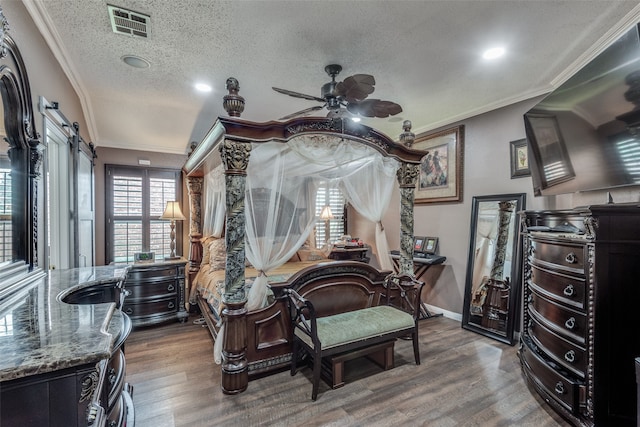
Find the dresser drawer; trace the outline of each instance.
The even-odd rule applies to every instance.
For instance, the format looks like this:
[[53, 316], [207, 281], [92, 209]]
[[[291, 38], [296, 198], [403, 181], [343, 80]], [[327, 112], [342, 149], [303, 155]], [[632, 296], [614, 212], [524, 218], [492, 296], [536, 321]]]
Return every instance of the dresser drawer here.
[[528, 331], [530, 336], [536, 345], [537, 345], [552, 359], [553, 359], [573, 373], [582, 378], [586, 377], [587, 357], [586, 350], [566, 340], [548, 329], [538, 322], [534, 317], [530, 323]]
[[123, 312], [133, 318], [166, 313], [174, 313], [178, 311], [178, 300], [176, 296], [168, 298], [164, 298], [156, 301], [149, 301], [137, 304], [135, 303], [124, 305]]
[[531, 314], [535, 318], [555, 332], [582, 346], [586, 346], [587, 334], [587, 318], [584, 312], [575, 311], [548, 300], [533, 292], [530, 294], [529, 309]]
[[532, 263], [545, 265], [584, 274], [584, 270], [586, 257], [586, 247], [583, 245], [575, 245], [554, 243], [550, 243], [532, 240]]
[[531, 265], [530, 270], [531, 274], [530, 285], [531, 289], [551, 299], [558, 301], [576, 309], [585, 310], [586, 306], [586, 280], [583, 276], [576, 277], [547, 270], [543, 268]]
[[584, 384], [560, 373], [554, 369], [544, 360], [536, 354], [526, 344], [521, 347], [520, 353], [524, 368], [528, 376], [541, 388], [567, 410], [572, 413], [577, 413], [579, 409], [585, 405], [586, 388]]
[[178, 286], [174, 278], [167, 278], [169, 279], [164, 279], [150, 283], [139, 283], [133, 284], [125, 288], [129, 293], [127, 298], [131, 301], [137, 299], [151, 297], [170, 295], [175, 294], [178, 290]]

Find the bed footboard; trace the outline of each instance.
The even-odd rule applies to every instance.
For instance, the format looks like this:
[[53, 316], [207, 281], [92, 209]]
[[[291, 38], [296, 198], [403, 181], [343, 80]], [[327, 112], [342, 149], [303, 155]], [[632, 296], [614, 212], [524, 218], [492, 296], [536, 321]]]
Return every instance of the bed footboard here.
[[[247, 347], [246, 354], [249, 370], [248, 374], [250, 379], [257, 378], [272, 373], [288, 369], [291, 359], [291, 324], [287, 306], [285, 300], [276, 300], [274, 304], [259, 310], [249, 312], [246, 319], [247, 331]], [[197, 302], [207, 327], [214, 342], [218, 337], [219, 333], [218, 321], [207, 301], [198, 294]]]

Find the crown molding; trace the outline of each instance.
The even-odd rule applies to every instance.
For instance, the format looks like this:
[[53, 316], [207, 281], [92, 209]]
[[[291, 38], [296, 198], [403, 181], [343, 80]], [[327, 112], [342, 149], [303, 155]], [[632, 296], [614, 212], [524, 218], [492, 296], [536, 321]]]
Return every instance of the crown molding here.
[[68, 54], [56, 29], [47, 13], [42, 0], [22, 0], [24, 5], [42, 36], [52, 52], [75, 91], [79, 99], [84, 116], [87, 124], [89, 137], [89, 141], [99, 141], [97, 129], [91, 105], [90, 98], [85, 87]]

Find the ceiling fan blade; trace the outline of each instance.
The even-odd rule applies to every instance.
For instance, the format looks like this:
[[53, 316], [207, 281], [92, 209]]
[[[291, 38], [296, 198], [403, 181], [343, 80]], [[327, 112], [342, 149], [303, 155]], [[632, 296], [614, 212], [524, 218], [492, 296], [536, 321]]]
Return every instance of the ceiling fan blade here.
[[326, 106], [324, 105], [320, 105], [322, 106], [316, 106], [305, 109], [299, 111], [280, 118], [279, 120], [286, 120], [299, 116], [305, 115], [311, 112], [315, 111], [320, 110]]
[[293, 97], [316, 101], [325, 103], [325, 99], [301, 93], [288, 90], [274, 87], [271, 88], [277, 92], [288, 95]]
[[338, 96], [342, 96], [350, 102], [359, 101], [363, 100], [374, 91], [375, 79], [372, 75], [362, 74], [356, 74], [345, 79], [336, 85], [336, 92]]
[[347, 110], [354, 114], [358, 114], [365, 117], [371, 117], [384, 118], [398, 114], [402, 112], [402, 108], [399, 104], [389, 101], [385, 101], [377, 99], [370, 99], [359, 102], [347, 104]]

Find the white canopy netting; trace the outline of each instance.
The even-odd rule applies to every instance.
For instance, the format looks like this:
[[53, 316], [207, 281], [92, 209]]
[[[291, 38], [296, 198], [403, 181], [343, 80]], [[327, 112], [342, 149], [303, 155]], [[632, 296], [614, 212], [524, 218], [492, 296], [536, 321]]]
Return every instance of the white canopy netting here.
[[[318, 219], [315, 209], [316, 190], [320, 183], [327, 183], [341, 190], [351, 207], [375, 225], [375, 239], [381, 270], [393, 270], [382, 220], [389, 205], [396, 178], [399, 162], [393, 158], [386, 157], [375, 149], [364, 144], [332, 135], [304, 135], [293, 138], [285, 143], [273, 141], [253, 144], [247, 171], [245, 205], [246, 227], [246, 258], [261, 273], [249, 290], [247, 307], [250, 311], [263, 307], [267, 300], [267, 280], [268, 272], [289, 260], [306, 241]], [[204, 235], [221, 236], [224, 224], [225, 205], [224, 172], [223, 167], [219, 167], [206, 176], [203, 227]]]

